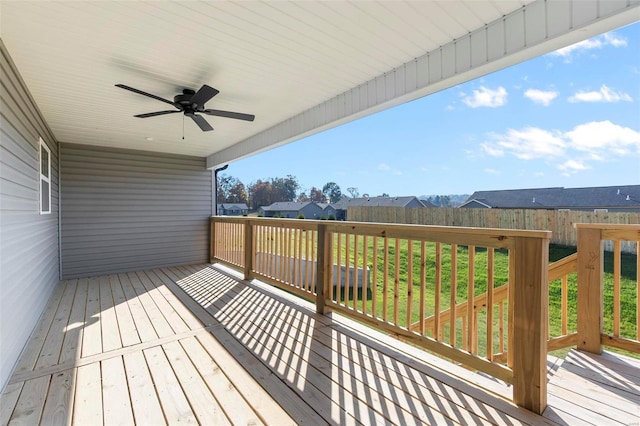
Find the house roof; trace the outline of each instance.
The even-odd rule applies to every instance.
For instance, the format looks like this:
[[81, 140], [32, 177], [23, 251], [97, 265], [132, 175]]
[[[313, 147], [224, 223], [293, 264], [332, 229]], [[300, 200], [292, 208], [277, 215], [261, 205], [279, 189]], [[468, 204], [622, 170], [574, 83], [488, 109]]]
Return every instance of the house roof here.
[[416, 200], [423, 206], [425, 205], [414, 196], [386, 197], [378, 196], [380, 197], [366, 197], [352, 198], [344, 197], [337, 202], [332, 204], [336, 209], [345, 210], [350, 206], [381, 206], [404, 207], [408, 205], [411, 201]]
[[248, 207], [246, 203], [220, 203], [219, 206], [226, 210], [234, 209], [247, 210], [248, 210]]
[[276, 202], [268, 206], [264, 206], [260, 207], [263, 211], [298, 211], [310, 204], [314, 203], [307, 201], [305, 202]]
[[[544, 0], [492, 0], [363, 2], [346, 0], [338, 2], [279, 2], [261, 1], [149, 2], [1, 1], [0, 36], [57, 141], [207, 157], [208, 168], [218, 166], [429, 94], [636, 21], [640, 2], [548, 2]], [[197, 90], [205, 83], [221, 91], [205, 107], [256, 115], [254, 123], [218, 117], [206, 117], [216, 131], [203, 132], [189, 120], [177, 114], [141, 119], [132, 115], [174, 108], [159, 101], [114, 87], [118, 82], [170, 100], [185, 88]]]
[[466, 204], [475, 201], [493, 208], [607, 208], [640, 207], [640, 185], [625, 185], [619, 186], [572, 188], [555, 187], [549, 188], [484, 191], [475, 191], [460, 207], [464, 208]]

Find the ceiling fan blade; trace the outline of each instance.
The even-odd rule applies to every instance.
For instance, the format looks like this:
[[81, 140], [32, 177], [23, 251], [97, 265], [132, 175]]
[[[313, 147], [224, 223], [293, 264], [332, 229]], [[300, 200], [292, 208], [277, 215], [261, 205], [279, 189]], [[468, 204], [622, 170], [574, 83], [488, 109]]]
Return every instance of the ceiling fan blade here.
[[197, 115], [189, 115], [194, 122], [199, 126], [202, 131], [210, 131], [214, 130], [212, 126], [208, 123], [204, 117]]
[[202, 112], [208, 115], [224, 117], [228, 118], [237, 119], [248, 121], [254, 121], [255, 117], [254, 115], [227, 111], [217, 110], [211, 109], [207, 109]]
[[166, 111], [162, 111], [147, 113], [142, 114], [134, 115], [134, 117], [143, 118], [153, 117], [156, 116], [169, 114], [181, 112], [182, 111], [176, 110], [168, 110]]
[[175, 106], [173, 101], [168, 100], [160, 97], [128, 86], [121, 84], [116, 84], [115, 86], [135, 93], [155, 99]]
[[195, 104], [195, 109], [199, 106], [203, 106], [206, 102], [219, 93], [218, 90], [207, 85], [203, 85], [192, 97], [190, 100], [191, 104]]

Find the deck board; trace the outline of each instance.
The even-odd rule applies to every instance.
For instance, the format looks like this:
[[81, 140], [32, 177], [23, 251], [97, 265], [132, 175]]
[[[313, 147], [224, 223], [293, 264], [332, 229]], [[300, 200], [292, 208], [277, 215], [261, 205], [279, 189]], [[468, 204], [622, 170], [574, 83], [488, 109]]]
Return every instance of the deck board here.
[[164, 423], [165, 420], [155, 388], [142, 351], [138, 351], [123, 355], [123, 359], [127, 376], [127, 380], [131, 397], [132, 408], [135, 422], [140, 425], [156, 425]]
[[208, 424], [461, 424], [531, 425], [544, 424], [629, 424], [640, 419], [640, 361], [610, 353], [599, 356], [571, 351], [565, 360], [549, 359], [549, 406], [541, 417], [511, 404], [509, 386], [478, 375], [338, 315], [317, 315], [313, 305], [258, 281], [243, 282], [235, 271], [221, 266], [189, 265], [66, 281], [56, 287], [21, 360], [1, 399], [0, 424], [33, 424], [42, 421], [57, 424], [155, 424], [185, 422]]

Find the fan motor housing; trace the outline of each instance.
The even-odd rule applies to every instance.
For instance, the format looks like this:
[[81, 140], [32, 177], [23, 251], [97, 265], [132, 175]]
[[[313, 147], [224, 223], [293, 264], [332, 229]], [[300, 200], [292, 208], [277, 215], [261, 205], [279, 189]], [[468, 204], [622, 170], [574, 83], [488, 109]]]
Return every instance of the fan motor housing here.
[[196, 92], [190, 89], [183, 89], [183, 93], [179, 94], [174, 97], [174, 102], [183, 105], [188, 105], [191, 103], [191, 99], [195, 93]]

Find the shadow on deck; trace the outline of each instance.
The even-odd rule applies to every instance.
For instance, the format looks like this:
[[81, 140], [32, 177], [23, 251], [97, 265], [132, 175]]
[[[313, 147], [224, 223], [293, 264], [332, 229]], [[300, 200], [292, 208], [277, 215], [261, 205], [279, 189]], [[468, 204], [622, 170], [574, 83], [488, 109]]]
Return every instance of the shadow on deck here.
[[314, 305], [258, 281], [245, 282], [233, 271], [217, 265], [194, 265], [67, 281], [58, 286], [2, 397], [0, 423], [40, 423], [111, 424], [117, 421], [128, 423], [170, 423], [192, 421], [207, 424], [611, 424], [632, 424], [640, 418], [640, 361], [607, 353], [599, 357], [572, 351], [565, 361], [550, 360], [549, 405], [542, 417], [513, 405], [508, 399], [510, 388], [395, 340], [338, 315], [324, 316], [316, 314]]

